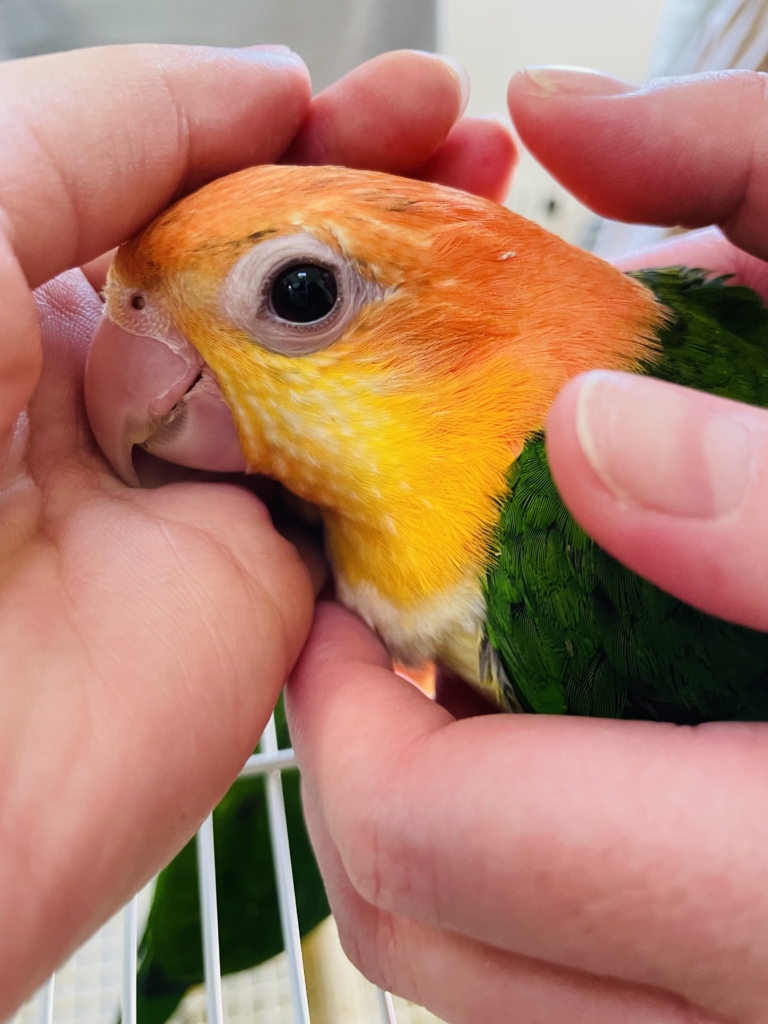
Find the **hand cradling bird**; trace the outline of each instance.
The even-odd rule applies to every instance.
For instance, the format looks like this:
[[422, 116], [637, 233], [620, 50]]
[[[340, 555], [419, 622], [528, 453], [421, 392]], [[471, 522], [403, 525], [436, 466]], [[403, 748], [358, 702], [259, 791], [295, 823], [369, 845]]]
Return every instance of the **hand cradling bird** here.
[[496, 204], [439, 186], [375, 173], [328, 167], [261, 166], [216, 181], [177, 203], [119, 250], [107, 282], [105, 315], [89, 354], [85, 396], [95, 436], [120, 477], [136, 485], [132, 446], [196, 469], [263, 473], [320, 509], [338, 598], [377, 631], [394, 657], [410, 665], [433, 660], [462, 676], [507, 710], [651, 719], [687, 723], [716, 719], [768, 719], [768, 636], [716, 619], [672, 598], [619, 564], [585, 535], [558, 497], [547, 466], [542, 430], [549, 408], [561, 387], [578, 373], [598, 367], [646, 374], [759, 406], [768, 405], [767, 311], [755, 293], [695, 270], [667, 269], [627, 275]]

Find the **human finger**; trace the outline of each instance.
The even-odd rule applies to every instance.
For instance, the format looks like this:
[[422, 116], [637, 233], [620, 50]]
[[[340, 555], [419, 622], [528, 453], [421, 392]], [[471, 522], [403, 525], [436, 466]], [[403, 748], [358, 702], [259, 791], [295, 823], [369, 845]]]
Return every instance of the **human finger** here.
[[4, 295], [0, 317], [0, 458], [18, 416], [29, 399], [40, 370], [40, 338], [30, 289], [70, 267], [89, 261], [125, 239], [180, 192], [207, 179], [257, 161], [275, 160], [301, 123], [309, 101], [308, 73], [299, 59], [288, 54], [197, 47], [131, 46], [93, 49], [0, 64], [0, 124], [5, 142], [0, 158], [0, 292]]
[[[82, 365], [100, 304], [79, 271], [72, 271], [37, 290], [38, 309], [45, 347], [44, 369], [29, 408], [30, 433], [21, 478], [4, 489], [0, 552], [17, 568], [0, 587], [0, 707], [0, 852], [0, 891], [3, 895], [0, 959], [5, 968], [0, 989], [0, 1019], [5, 1019], [18, 1003], [177, 852], [231, 784], [260, 735], [309, 628], [314, 604], [310, 574], [292, 546], [277, 533], [263, 504], [240, 486], [186, 483], [128, 491], [104, 477], [82, 411]], [[54, 792], [57, 800], [42, 800], [40, 794]]]
[[547, 455], [556, 484], [573, 515], [590, 535], [616, 558], [663, 589], [710, 614], [760, 630], [768, 630], [768, 546], [764, 532], [765, 509], [768, 504], [768, 414], [764, 410], [641, 376], [597, 371], [572, 380], [556, 399], [547, 422]]
[[358, 67], [315, 97], [303, 125], [282, 159], [288, 164], [339, 164], [355, 168], [379, 170], [397, 174], [411, 174], [438, 150], [466, 106], [469, 95], [469, 79], [463, 68], [452, 59], [420, 51], [401, 50], [383, 54]]
[[0, 160], [0, 204], [8, 217], [16, 254], [32, 287], [68, 268], [87, 262], [127, 238], [182, 191], [252, 163], [275, 161], [297, 129], [310, 103], [307, 71], [297, 56], [280, 52], [193, 47], [143, 45], [97, 48], [0, 64], [1, 121], [5, 143]]
[[507, 195], [518, 159], [518, 154], [512, 135], [505, 125], [496, 117], [464, 117], [451, 129], [442, 145], [413, 175], [422, 180], [432, 181], [479, 195], [497, 202], [503, 202]]
[[580, 200], [605, 217], [639, 223], [695, 227], [718, 223], [731, 241], [757, 256], [768, 257], [765, 227], [768, 216], [768, 76], [750, 71], [729, 71], [653, 81], [642, 87], [585, 69], [535, 67], [516, 73], [510, 84], [508, 98], [513, 120], [523, 142], [546, 168]]
[[[464, 117], [452, 126], [428, 160], [413, 175], [500, 201], [505, 198], [517, 160], [517, 150], [509, 130], [498, 117]], [[315, 102], [321, 107], [320, 114], [313, 112], [285, 159], [308, 163], [313, 152], [325, 162], [342, 163], [346, 158], [362, 160], [364, 164], [377, 167], [381, 161], [391, 161], [391, 150], [381, 144], [381, 136], [369, 126], [362, 134], [354, 132], [346, 118], [349, 108], [360, 116], [361, 98], [355, 85], [343, 79], [327, 93], [321, 93]], [[366, 73], [369, 105], [372, 95], [382, 94], [374, 108], [387, 103], [396, 133], [415, 115], [420, 119], [430, 112], [422, 107], [415, 112], [404, 96], [392, 92], [392, 81], [397, 81], [401, 62], [413, 63], [419, 74], [437, 76], [439, 88], [434, 89], [433, 101], [438, 125], [437, 138], [441, 138], [455, 106], [456, 83], [430, 54], [385, 55], [386, 60], [377, 58]], [[103, 287], [113, 252], [95, 259], [81, 269], [97, 291]], [[411, 163], [425, 147], [425, 139], [418, 126], [412, 131], [406, 126], [417, 148], [416, 155], [408, 153], [406, 160]], [[426, 139], [426, 151], [435, 144]]]
[[100, 294], [105, 286], [109, 269], [116, 252], [118, 248], [114, 248], [85, 264], [80, 268], [87, 280], [95, 291]]
[[692, 731], [658, 724], [536, 716], [488, 716], [457, 721], [385, 667], [383, 650], [361, 623], [338, 608], [321, 607], [288, 689], [292, 736], [308, 792], [322, 809], [324, 820], [356, 893], [379, 909], [406, 916], [512, 952], [594, 974], [670, 991], [715, 1014], [755, 1020], [768, 997], [768, 983], [759, 967], [768, 953], [768, 827], [761, 812], [768, 786], [763, 727], [715, 723]]
[[[660, 576], [656, 570], [665, 559], [657, 544], [658, 522], [637, 514], [639, 508], [624, 494], [619, 501], [609, 501], [602, 517], [593, 501], [594, 473], [564, 454], [565, 446], [572, 442], [569, 395], [557, 401], [550, 422], [548, 445], [550, 457], [562, 493], [587, 530], [626, 564], [633, 560], [637, 570], [692, 603], [741, 622], [739, 608], [728, 588], [721, 590], [718, 584], [707, 586], [707, 574], [700, 571], [709, 559], [699, 560], [698, 545], [704, 542], [710, 556], [716, 555], [717, 538], [693, 535], [706, 525], [698, 521], [693, 534], [687, 533], [687, 520], [674, 517], [669, 521], [681, 539], [684, 535], [688, 543], [686, 549], [672, 541], [672, 552]], [[671, 239], [661, 245], [631, 253], [617, 261], [618, 266], [626, 271], [675, 265], [701, 268], [730, 277], [729, 283], [747, 286], [768, 300], [768, 264], [733, 245], [718, 228], [708, 228]], [[656, 428], [664, 433], [654, 396], [665, 393], [648, 384], [633, 417], [629, 405], [616, 412], [633, 423], [621, 436], [626, 448], [619, 455], [613, 444], [619, 435], [613, 435], [607, 421], [595, 435], [598, 442], [611, 445], [612, 458], [621, 473], [638, 473], [638, 463], [650, 459], [656, 469], [662, 468], [647, 448]], [[744, 584], [753, 614], [757, 611], [752, 602], [753, 588], [760, 592], [762, 584], [753, 582], [760, 562], [760, 547], [741, 557], [750, 564], [750, 573], [734, 582], [739, 590]], [[674, 430], [660, 441], [669, 467], [674, 456], [676, 439]], [[702, 409], [711, 403], [695, 396], [683, 397], [683, 404]], [[701, 472], [702, 466], [683, 457], [689, 485], [691, 473]], [[729, 526], [734, 536], [743, 528], [745, 519], [740, 516]], [[642, 484], [646, 501], [654, 485], [651, 473]], [[681, 571], [681, 563], [696, 558], [697, 565]], [[694, 416], [685, 426], [702, 425], [702, 418]], [[683, 476], [674, 473], [678, 486], [686, 486]], [[576, 407], [591, 399], [583, 394], [576, 401]], [[765, 413], [756, 415], [758, 424], [764, 423]], [[633, 390], [633, 383], [622, 379], [622, 385]], [[723, 566], [726, 575], [732, 574], [733, 566]], [[758, 511], [744, 513], [748, 522]], [[606, 498], [605, 488], [597, 487], [602, 499]], [[583, 430], [589, 422], [588, 416], [581, 419]], [[587, 449], [593, 456], [597, 450], [589, 443]]]
[[705, 1024], [707, 1018], [677, 998], [638, 986], [622, 984], [501, 950], [453, 932], [377, 908], [362, 898], [352, 885], [316, 802], [304, 791], [303, 804], [307, 825], [345, 953], [362, 974], [381, 988], [422, 1005], [450, 1024], [537, 1024], [544, 1021], [566, 1021], [570, 1024], [645, 1024]]
[[[430, 180], [502, 202], [508, 193], [512, 176], [518, 160], [518, 153], [511, 133], [498, 117], [462, 117], [449, 131], [439, 148], [413, 175], [423, 180]], [[103, 288], [114, 250], [83, 266], [83, 271], [97, 292]], [[343, 124], [343, 105], [348, 102], [358, 103], [356, 92], [341, 91], [337, 101], [341, 106], [338, 118], [331, 119], [335, 131], [337, 120]], [[367, 133], [365, 138], [349, 140], [358, 146], [368, 144], [373, 145], [369, 156], [372, 161], [382, 156], [374, 148], [378, 143], [377, 133]], [[389, 74], [380, 74], [381, 89], [386, 89], [389, 83]], [[333, 149], [329, 148], [326, 155], [330, 161], [334, 159]], [[336, 144], [346, 148], [346, 139], [337, 139]], [[319, 147], [325, 145], [320, 138]], [[390, 159], [387, 152], [383, 158]], [[339, 161], [344, 157], [340, 152]]]

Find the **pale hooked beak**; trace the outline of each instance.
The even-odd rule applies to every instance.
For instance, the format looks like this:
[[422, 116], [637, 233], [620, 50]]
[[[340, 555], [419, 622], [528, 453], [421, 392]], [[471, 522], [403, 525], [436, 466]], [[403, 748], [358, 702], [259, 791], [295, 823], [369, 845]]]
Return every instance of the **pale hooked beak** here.
[[140, 486], [132, 458], [133, 448], [138, 445], [162, 459], [195, 469], [225, 472], [245, 472], [246, 466], [233, 420], [214, 377], [195, 349], [182, 338], [163, 339], [127, 332], [104, 314], [91, 343], [85, 371], [85, 399], [88, 418], [98, 444], [118, 475], [129, 485]]

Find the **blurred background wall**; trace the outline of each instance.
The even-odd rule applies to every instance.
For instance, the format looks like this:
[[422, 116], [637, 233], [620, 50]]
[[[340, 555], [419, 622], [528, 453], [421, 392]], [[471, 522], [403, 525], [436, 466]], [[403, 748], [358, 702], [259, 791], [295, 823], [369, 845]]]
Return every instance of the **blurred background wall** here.
[[356, 65], [385, 50], [409, 47], [433, 50], [436, 44], [436, 0], [245, 0], [0, 0], [0, 57], [17, 56], [76, 47], [125, 42], [170, 42], [230, 46], [270, 42], [288, 44], [303, 56], [310, 68], [316, 88], [322, 88]]
[[[506, 83], [513, 72], [528, 64], [566, 64], [594, 67], [638, 83], [644, 79], [655, 44], [659, 20], [664, 0], [440, 0], [438, 11], [438, 46], [457, 57], [471, 71], [473, 90], [469, 112], [505, 111]], [[585, 209], [546, 174], [527, 154], [523, 154], [510, 198], [511, 207], [573, 241], [583, 241], [592, 219]]]
[[[165, 41], [225, 45], [273, 42], [286, 43], [299, 52], [309, 64], [316, 90], [324, 87], [351, 68], [378, 53], [399, 47], [438, 49], [454, 55], [468, 67], [473, 83], [471, 113], [506, 112], [505, 87], [513, 71], [527, 63], [565, 63], [595, 66], [633, 80], [642, 80], [648, 66], [663, 0], [387, 0], [115, 0], [0, 0], [0, 57], [10, 57], [98, 44], [135, 41]], [[553, 182], [530, 158], [523, 158], [510, 200], [512, 207], [572, 239], [581, 240], [590, 221], [584, 209]]]
[[[385, 50], [403, 47], [440, 50], [455, 55], [468, 68], [474, 85], [469, 113], [505, 112], [506, 83], [513, 72], [528, 63], [562, 63], [592, 66], [636, 82], [659, 75], [729, 67], [768, 68], [768, 0], [17, 0], [15, 0], [0, 0], [0, 59], [80, 46], [133, 41], [170, 41], [227, 45], [280, 41], [296, 49], [309, 64], [316, 90], [324, 87], [357, 64]], [[508, 204], [569, 239], [613, 255], [657, 236], [608, 226], [595, 219], [524, 153]]]

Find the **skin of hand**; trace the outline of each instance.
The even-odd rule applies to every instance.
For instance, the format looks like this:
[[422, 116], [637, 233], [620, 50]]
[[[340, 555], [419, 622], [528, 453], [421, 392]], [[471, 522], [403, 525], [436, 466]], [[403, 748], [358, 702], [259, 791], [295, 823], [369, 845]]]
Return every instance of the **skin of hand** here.
[[429, 55], [402, 51], [374, 59], [313, 99], [305, 65], [284, 47], [236, 50], [141, 46], [85, 51], [2, 64], [0, 68], [0, 113], [4, 142], [0, 156], [0, 438], [0, 939], [0, 1019], [6, 1019], [63, 959], [179, 850], [231, 783], [255, 744], [311, 625], [314, 581], [293, 547], [276, 532], [263, 505], [246, 488], [187, 480], [154, 490], [129, 490], [116, 479], [95, 446], [83, 412], [82, 379], [86, 349], [101, 307], [96, 290], [109, 251], [178, 196], [208, 180], [258, 162], [321, 160], [431, 176], [499, 198], [505, 193], [516, 154], [508, 132], [493, 121], [460, 118], [468, 85], [455, 67]]
[[[391, 673], [385, 651], [365, 627], [339, 607], [322, 605], [287, 692], [292, 738], [300, 762], [309, 824], [345, 948], [354, 962], [377, 983], [427, 1006], [450, 1024], [674, 1024], [720, 1021], [761, 1024], [768, 1021], [768, 729], [764, 724], [714, 723], [692, 728], [661, 724], [537, 716], [455, 716]], [[558, 398], [548, 419], [548, 452], [554, 477], [571, 511], [598, 542], [634, 569], [694, 605], [752, 627], [768, 629], [768, 542], [764, 525], [768, 491], [768, 413], [656, 381], [594, 372], [570, 382]], [[522, 142], [573, 192], [600, 213], [622, 220], [692, 227], [719, 224], [624, 261], [625, 268], [679, 264], [716, 269], [768, 296], [768, 125], [765, 75], [739, 72], [654, 83], [644, 88], [576, 69], [536, 68], [512, 78], [509, 105]]]

